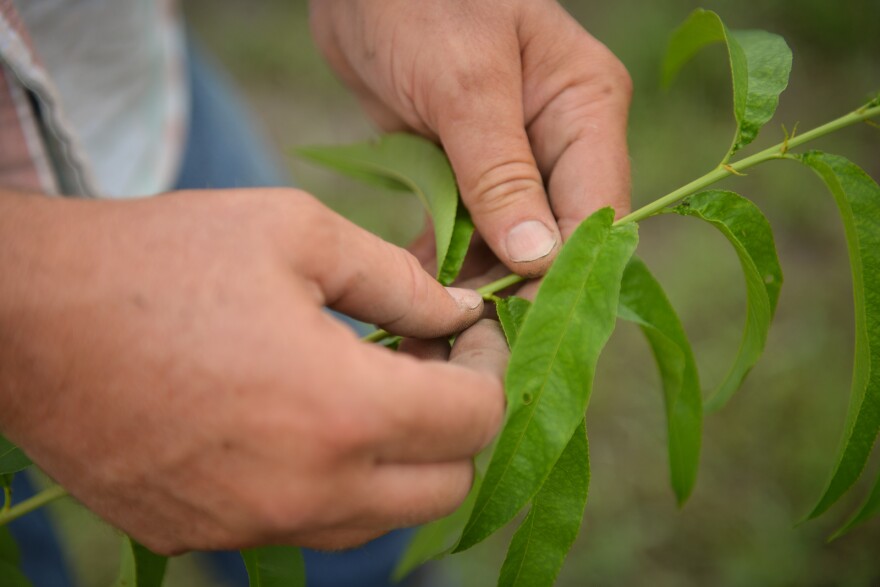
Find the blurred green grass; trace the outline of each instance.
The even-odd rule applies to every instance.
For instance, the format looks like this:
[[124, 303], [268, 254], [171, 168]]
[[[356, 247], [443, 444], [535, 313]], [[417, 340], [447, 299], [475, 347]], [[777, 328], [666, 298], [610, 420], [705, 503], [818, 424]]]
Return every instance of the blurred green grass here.
[[[562, 571], [558, 585], [568, 587], [616, 585], [806, 587], [880, 585], [880, 522], [876, 521], [829, 545], [824, 540], [865, 492], [877, 469], [876, 462], [853, 496], [820, 521], [795, 526], [824, 486], [841, 434], [848, 395], [852, 357], [852, 299], [842, 227], [832, 200], [816, 178], [793, 163], [782, 162], [753, 169], [748, 177], [731, 179], [723, 185], [753, 198], [766, 213], [776, 232], [786, 281], [765, 356], [727, 409], [707, 417], [702, 468], [692, 500], [679, 511], [667, 481], [664, 420], [658, 378], [647, 348], [635, 330], [622, 324], [604, 355], [588, 417], [594, 476], [581, 537]], [[669, 34], [697, 4], [684, 0], [623, 0], [601, 3], [574, 0], [563, 3], [577, 19], [619, 56], [631, 72], [635, 87], [630, 130], [635, 206], [646, 203], [712, 168], [726, 149], [733, 129], [728, 68], [722, 47], [712, 48], [687, 67], [669, 92], [658, 89], [659, 63]], [[375, 133], [354, 102], [321, 61], [308, 35], [306, 3], [283, 0], [190, 0], [184, 4], [191, 28], [237, 79], [272, 141], [283, 153], [298, 145], [363, 140]], [[782, 34], [793, 48], [795, 61], [790, 87], [782, 98], [777, 116], [763, 131], [754, 150], [781, 140], [780, 123], [808, 128], [851, 110], [880, 88], [880, 3], [875, 0], [746, 0], [719, 0], [699, 4], [718, 11], [732, 28], [761, 28]], [[685, 218], [662, 217], [643, 223], [641, 254], [664, 284], [693, 341], [706, 388], [721, 378], [738, 343], [746, 299], [735, 255], [713, 230]], [[400, 245], [419, 232], [423, 215], [416, 200], [371, 190], [289, 158], [291, 173], [298, 183], [359, 224]], [[61, 518], [83, 586], [106, 585], [113, 572], [116, 535], [68, 505]], [[446, 562], [469, 587], [493, 585], [507, 544], [502, 536]], [[822, 140], [815, 146], [850, 157], [880, 179], [880, 132], [865, 125]], [[173, 564], [170, 586], [217, 584], [201, 576], [191, 560]]]

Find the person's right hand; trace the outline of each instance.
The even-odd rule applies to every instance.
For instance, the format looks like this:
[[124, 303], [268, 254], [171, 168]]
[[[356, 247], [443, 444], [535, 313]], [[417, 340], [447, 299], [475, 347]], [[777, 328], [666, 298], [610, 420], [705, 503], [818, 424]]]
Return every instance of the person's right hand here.
[[0, 193], [0, 430], [85, 505], [156, 552], [170, 555], [192, 549], [232, 549], [274, 542], [331, 549], [358, 544], [396, 527], [418, 524], [451, 513], [464, 498], [472, 482], [471, 457], [488, 444], [503, 420], [504, 402], [501, 379], [506, 361], [506, 344], [496, 328], [482, 322], [459, 336], [449, 363], [417, 359], [362, 342], [321, 308], [325, 305], [403, 335], [430, 338], [460, 331], [478, 319], [483, 306], [476, 292], [443, 288], [422, 271], [412, 256], [343, 220], [300, 191], [259, 189], [174, 194], [133, 202], [73, 201]]

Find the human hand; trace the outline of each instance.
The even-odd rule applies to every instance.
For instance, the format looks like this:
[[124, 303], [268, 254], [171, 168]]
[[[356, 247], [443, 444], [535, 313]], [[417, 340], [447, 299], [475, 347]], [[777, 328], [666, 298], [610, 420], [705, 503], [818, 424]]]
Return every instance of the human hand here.
[[607, 48], [591, 36], [553, 0], [439, 0], [427, 3], [404, 0], [311, 0], [313, 34], [332, 67], [353, 90], [366, 110], [386, 131], [407, 129], [441, 141], [451, 161], [465, 202], [482, 237], [508, 269], [529, 277], [544, 274], [562, 242], [588, 214], [605, 205], [624, 213], [629, 207], [629, 163], [626, 145], [626, 122], [632, 84], [624, 67]]
[[434, 337], [459, 331], [479, 318], [483, 305], [475, 292], [443, 288], [421, 270], [412, 256], [343, 220], [300, 191], [258, 189], [180, 193], [132, 202], [78, 201], [0, 194], [0, 273], [0, 430], [85, 505], [156, 552], [170, 555], [191, 549], [230, 549], [274, 542], [331, 549], [359, 544], [394, 527], [413, 525], [448, 514], [465, 498], [472, 481], [471, 457], [489, 442], [503, 419], [502, 376], [507, 353], [503, 337], [483, 323], [460, 335], [449, 363], [419, 360], [362, 342], [321, 308], [327, 305], [405, 336]]

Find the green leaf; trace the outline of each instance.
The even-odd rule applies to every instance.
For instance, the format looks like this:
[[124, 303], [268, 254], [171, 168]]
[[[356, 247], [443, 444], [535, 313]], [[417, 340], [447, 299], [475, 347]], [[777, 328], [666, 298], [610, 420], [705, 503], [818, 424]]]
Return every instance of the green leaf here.
[[565, 245], [543, 281], [511, 355], [506, 377], [507, 420], [498, 440], [475, 506], [456, 551], [461, 551], [481, 541], [510, 520], [539, 490], [580, 423], [589, 400], [596, 361], [614, 327], [620, 283], [623, 270], [637, 243], [637, 226], [633, 223], [612, 228], [613, 210], [606, 208], [596, 212], [581, 224]]
[[456, 543], [456, 541], [469, 517], [482, 481], [482, 476], [477, 472], [472, 488], [464, 502], [455, 512], [450, 515], [420, 527], [392, 572], [392, 582], [398, 582], [402, 580], [414, 570], [430, 560], [442, 558], [451, 552]]
[[684, 64], [706, 45], [724, 41], [728, 50], [733, 81], [734, 111], [738, 127], [734, 141], [725, 160], [737, 151], [754, 140], [762, 126], [772, 118], [778, 104], [778, 98], [787, 86], [791, 69], [792, 53], [782, 37], [763, 31], [730, 31], [716, 13], [697, 8], [689, 17], [672, 35], [663, 65], [662, 79], [664, 85], [668, 85]]
[[832, 535], [831, 539], [835, 539], [847, 533], [880, 513], [880, 475], [878, 475], [871, 492], [868, 497], [856, 513], [850, 519], [847, 523]]
[[15, 566], [6, 561], [0, 560], [0, 577], [3, 587], [32, 587], [32, 585], [25, 575]]
[[446, 256], [438, 269], [437, 280], [444, 285], [449, 285], [456, 279], [464, 262], [475, 228], [469, 213], [465, 207], [459, 203], [457, 207], [455, 223]]
[[[514, 535], [500, 573], [499, 585], [509, 587], [520, 585], [526, 587], [552, 585], [579, 531], [587, 497], [590, 475], [589, 452], [585, 424], [583, 420], [532, 502], [529, 513]], [[509, 344], [513, 348], [531, 305], [530, 300], [512, 296], [496, 302], [496, 308]]]
[[531, 305], [529, 300], [515, 296], [511, 296], [496, 301], [496, 311], [511, 350], [514, 346]]
[[0, 474], [4, 474], [15, 473], [25, 469], [32, 464], [31, 460], [17, 447], [0, 435]]
[[763, 214], [752, 202], [732, 192], [722, 191], [707, 191], [689, 197], [673, 209], [677, 214], [696, 217], [708, 222], [720, 230], [733, 246], [739, 258], [746, 282], [747, 296], [747, 317], [742, 341], [734, 363], [724, 380], [705, 404], [705, 409], [710, 412], [721, 408], [739, 387], [746, 376], [762, 354], [783, 280], [771, 228]]
[[382, 137], [374, 141], [344, 145], [300, 147], [294, 150], [295, 154], [307, 160], [341, 173], [361, 182], [382, 189], [405, 192], [413, 192], [412, 187], [397, 173], [389, 169], [383, 157], [387, 145], [383, 148], [382, 143], [386, 137]]
[[7, 526], [0, 526], [0, 562], [5, 562], [17, 567], [20, 563], [20, 553], [18, 547]]
[[305, 587], [306, 583], [305, 565], [301, 551], [297, 547], [281, 546], [267, 546], [239, 551], [246, 566], [251, 587]]
[[501, 569], [498, 585], [502, 587], [551, 587], [579, 531], [587, 498], [590, 476], [589, 453], [585, 424], [583, 420], [575, 432], [538, 493], [533, 499], [530, 511], [514, 535]]
[[671, 480], [679, 505], [683, 504], [692, 492], [699, 464], [702, 424], [702, 401], [698, 372], [690, 343], [678, 317], [660, 285], [640, 259], [632, 258], [627, 266], [623, 276], [618, 312], [619, 316], [638, 324], [649, 342], [660, 372], [663, 387], [666, 410], [669, 460]]
[[[800, 161], [814, 170], [826, 183], [833, 195], [843, 221], [852, 272], [855, 315], [855, 352], [850, 402], [844, 435], [834, 471], [826, 489], [809, 516], [813, 518], [824, 512], [852, 486], [861, 474], [880, 429], [880, 186], [860, 168], [843, 157], [812, 151], [799, 157]], [[861, 522], [877, 510], [873, 495], [856, 519]]]
[[120, 571], [116, 581], [113, 587], [161, 587], [164, 577], [168, 559], [152, 552], [129, 537], [125, 537], [122, 548]]
[[473, 231], [473, 224], [466, 211], [459, 212], [460, 205], [454, 173], [443, 151], [430, 141], [414, 135], [398, 133], [385, 135], [375, 141], [344, 146], [299, 148], [295, 152], [304, 158], [355, 178], [384, 188], [413, 192], [418, 196], [430, 214], [434, 225], [438, 278], [444, 284], [450, 284], [458, 274]]

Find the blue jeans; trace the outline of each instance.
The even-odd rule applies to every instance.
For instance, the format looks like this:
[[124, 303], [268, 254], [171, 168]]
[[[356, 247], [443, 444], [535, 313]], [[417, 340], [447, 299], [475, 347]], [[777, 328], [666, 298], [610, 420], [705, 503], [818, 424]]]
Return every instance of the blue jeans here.
[[[252, 124], [242, 103], [220, 71], [194, 47], [189, 48], [189, 64], [191, 99], [191, 118], [184, 159], [176, 189], [284, 186], [290, 183]], [[326, 553], [304, 550], [309, 587], [390, 587], [389, 574], [411, 536], [411, 529], [391, 533], [360, 548], [344, 552]], [[10, 525], [13, 534], [22, 547], [22, 567], [36, 587], [73, 587], [65, 569], [64, 560], [48, 519], [41, 510], [22, 518]], [[204, 553], [208, 570], [223, 578], [226, 584], [248, 586], [246, 570], [237, 552]], [[33, 494], [33, 489], [24, 475], [18, 475], [15, 481], [14, 493], [17, 501]], [[421, 585], [429, 579], [424, 571], [420, 576], [418, 572], [406, 585]], [[349, 321], [353, 328], [364, 327]]]

